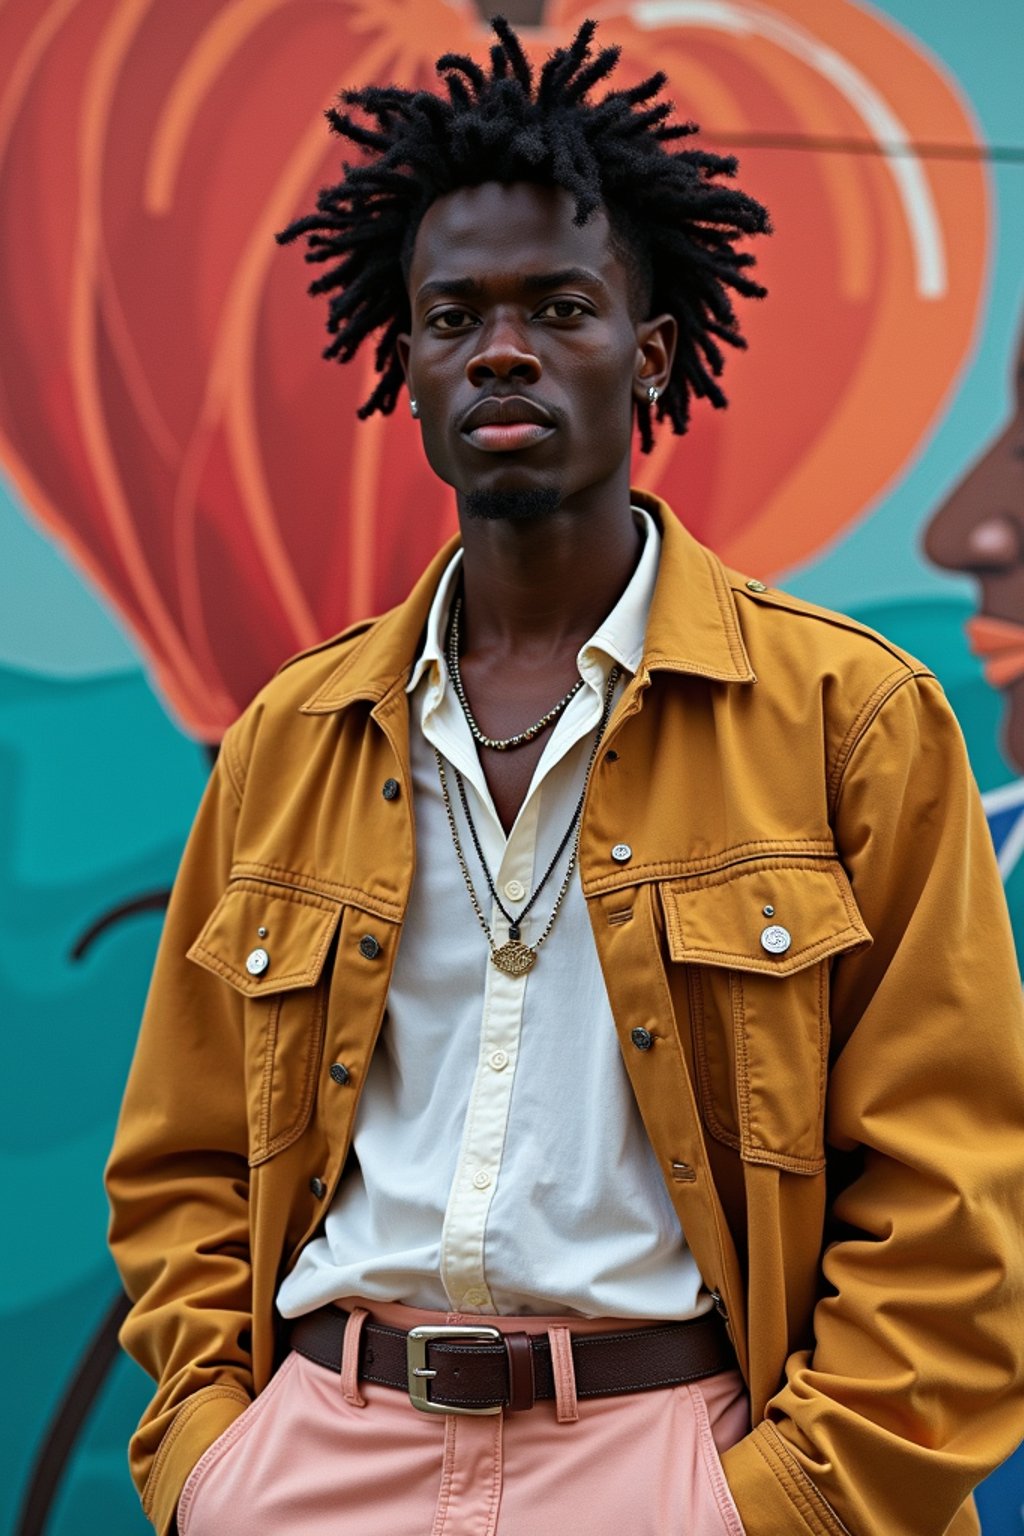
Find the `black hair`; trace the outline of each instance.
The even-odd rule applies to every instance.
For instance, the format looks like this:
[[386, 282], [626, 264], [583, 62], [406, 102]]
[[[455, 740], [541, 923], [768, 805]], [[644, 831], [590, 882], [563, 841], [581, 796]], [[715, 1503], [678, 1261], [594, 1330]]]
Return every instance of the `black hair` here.
[[[571, 44], [550, 55], [536, 82], [518, 37], [504, 18], [495, 17], [489, 74], [468, 56], [447, 53], [436, 61], [447, 95], [377, 85], [342, 93], [341, 103], [359, 109], [372, 126], [332, 107], [326, 114], [333, 131], [365, 151], [364, 164], [343, 166], [343, 180], [320, 191], [315, 212], [292, 223], [275, 237], [282, 244], [307, 235], [306, 262], [335, 264], [309, 286], [310, 294], [330, 293], [325, 358], [348, 362], [370, 334], [379, 331], [375, 360], [380, 380], [358, 415], [393, 411], [404, 379], [395, 339], [412, 327], [406, 281], [419, 222], [437, 197], [486, 182], [529, 182], [565, 188], [575, 200], [575, 223], [581, 226], [598, 207], [606, 209], [615, 250], [627, 267], [631, 304], [642, 316], [667, 312], [677, 317], [680, 335], [670, 379], [655, 408], [677, 433], [686, 432], [692, 396], [707, 397], [716, 408], [727, 404], [717, 380], [724, 364], [719, 342], [744, 347], [730, 292], [761, 298], [766, 290], [745, 274], [755, 258], [735, 247], [739, 237], [771, 231], [767, 211], [754, 198], [718, 180], [735, 176], [737, 160], [694, 148], [671, 151], [665, 145], [698, 132], [694, 122], [668, 124], [672, 103], [657, 100], [667, 79], [660, 71], [628, 90], [611, 90], [595, 103], [589, 93], [617, 66], [619, 48], [591, 49], [597, 23], [585, 20]], [[637, 402], [637, 423], [644, 452], [653, 446], [650, 404]]]

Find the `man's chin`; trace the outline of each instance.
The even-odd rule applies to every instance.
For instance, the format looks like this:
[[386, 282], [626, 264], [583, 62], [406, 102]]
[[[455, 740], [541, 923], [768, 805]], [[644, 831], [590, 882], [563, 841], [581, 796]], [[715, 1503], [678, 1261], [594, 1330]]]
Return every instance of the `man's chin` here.
[[499, 521], [522, 524], [538, 522], [553, 515], [561, 504], [561, 491], [556, 487], [540, 488], [494, 489], [477, 488], [465, 493], [462, 498], [462, 508], [469, 519]]

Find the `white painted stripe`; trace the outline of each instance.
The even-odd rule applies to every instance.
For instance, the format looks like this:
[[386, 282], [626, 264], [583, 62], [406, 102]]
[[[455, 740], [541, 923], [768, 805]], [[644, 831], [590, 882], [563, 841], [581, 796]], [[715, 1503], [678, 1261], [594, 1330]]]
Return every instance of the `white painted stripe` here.
[[650, 30], [671, 24], [682, 27], [709, 27], [732, 34], [765, 37], [828, 79], [859, 115], [873, 140], [882, 148], [898, 151], [884, 160], [896, 186], [914, 252], [917, 290], [922, 299], [940, 299], [948, 290], [948, 271], [942, 230], [926, 169], [913, 148], [907, 129], [889, 103], [856, 66], [809, 31], [763, 7], [740, 0], [635, 0], [628, 13], [637, 26]]

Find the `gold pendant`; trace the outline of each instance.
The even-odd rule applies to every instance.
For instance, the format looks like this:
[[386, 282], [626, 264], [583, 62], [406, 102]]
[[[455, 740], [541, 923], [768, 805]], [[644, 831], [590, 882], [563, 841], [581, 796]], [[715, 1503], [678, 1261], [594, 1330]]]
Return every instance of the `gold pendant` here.
[[519, 976], [528, 972], [537, 960], [537, 952], [518, 940], [510, 940], [499, 948], [492, 951], [491, 957], [493, 962], [499, 970], [512, 976]]

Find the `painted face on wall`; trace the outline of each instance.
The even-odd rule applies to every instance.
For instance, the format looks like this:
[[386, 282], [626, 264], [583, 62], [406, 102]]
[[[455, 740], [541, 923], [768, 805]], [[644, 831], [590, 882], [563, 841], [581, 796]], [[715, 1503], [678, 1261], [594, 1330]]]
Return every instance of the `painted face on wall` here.
[[1004, 429], [992, 442], [936, 512], [925, 530], [924, 551], [938, 566], [967, 573], [978, 580], [980, 592], [979, 612], [968, 622], [967, 631], [972, 650], [983, 660], [987, 682], [1004, 691], [1008, 706], [1004, 745], [1014, 764], [1024, 771], [1024, 334], [1022, 330], [1015, 363], [1015, 411]]

